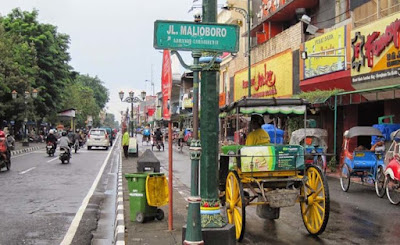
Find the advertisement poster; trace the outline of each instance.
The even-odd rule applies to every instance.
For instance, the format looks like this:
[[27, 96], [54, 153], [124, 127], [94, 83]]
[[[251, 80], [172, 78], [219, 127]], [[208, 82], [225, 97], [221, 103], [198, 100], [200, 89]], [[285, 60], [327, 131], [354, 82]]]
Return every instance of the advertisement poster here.
[[[260, 62], [252, 65], [251, 70], [251, 97], [261, 98], [276, 97], [290, 97], [293, 93], [293, 59], [291, 50], [287, 50]], [[246, 68], [234, 74], [234, 101], [238, 100], [248, 95], [248, 70]]]
[[351, 32], [351, 45], [352, 49], [351, 70], [352, 81], [353, 85], [366, 82], [396, 78], [400, 75], [400, 51], [399, 47], [400, 27], [400, 14], [390, 16], [357, 29]]
[[170, 103], [172, 84], [172, 77], [171, 62], [170, 51], [168, 50], [164, 50], [163, 53], [163, 57], [162, 70], [161, 79], [162, 85], [161, 83], [162, 91], [162, 97], [163, 111], [162, 115], [163, 119], [167, 121], [171, 119], [170, 107]]
[[[300, 66], [303, 70], [301, 76], [301, 80], [307, 79], [318, 76], [323, 75], [334, 72], [339, 71], [345, 70], [346, 67], [345, 62], [345, 56], [348, 51], [347, 57], [349, 57], [348, 62], [350, 61], [350, 49], [345, 49], [347, 48], [347, 40], [351, 41], [349, 37], [350, 33], [347, 33], [347, 26], [343, 26], [332, 31], [324, 34], [304, 43], [302, 50], [307, 52], [308, 58], [304, 60], [300, 58]], [[312, 57], [312, 55], [322, 56], [324, 57]], [[336, 57], [328, 57], [331, 55], [339, 55]]]

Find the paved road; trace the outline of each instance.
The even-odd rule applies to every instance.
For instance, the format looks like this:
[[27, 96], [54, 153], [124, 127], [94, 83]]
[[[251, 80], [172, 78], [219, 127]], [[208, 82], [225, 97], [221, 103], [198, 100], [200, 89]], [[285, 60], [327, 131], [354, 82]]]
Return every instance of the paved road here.
[[[90, 244], [92, 237], [91, 232], [97, 228], [98, 211], [101, 203], [105, 198], [101, 193], [108, 188], [98, 184], [111, 179], [107, 177], [111, 173], [116, 173], [116, 162], [119, 158], [118, 154], [109, 150], [92, 150], [80, 149], [78, 153], [74, 153], [70, 164], [62, 164], [58, 157], [58, 150], [55, 157], [48, 157], [44, 149], [12, 157], [12, 167], [10, 171], [0, 173], [0, 201], [1, 205], [0, 212], [0, 244], [60, 244], [64, 238], [74, 240], [73, 244]], [[71, 227], [78, 228], [76, 232]], [[115, 189], [116, 184], [112, 187]]]
[[[246, 207], [246, 232], [242, 244], [359, 244], [397, 244], [400, 239], [399, 226], [400, 228], [400, 206], [395, 206], [390, 204], [386, 197], [382, 198], [378, 198], [375, 193], [373, 186], [362, 185], [358, 184], [352, 184], [348, 193], [344, 193], [340, 188], [338, 179], [328, 177], [331, 210], [330, 211], [330, 218], [326, 229], [324, 233], [318, 237], [310, 236], [304, 226], [301, 216], [299, 205], [281, 209], [280, 219], [273, 221], [265, 220], [258, 217], [253, 206]], [[178, 152], [175, 146], [173, 153], [174, 184], [180, 191], [184, 195], [189, 193], [190, 181], [190, 160], [187, 148], [183, 153]], [[164, 152], [153, 151], [159, 159], [166, 172], [168, 168], [168, 148], [167, 144]], [[149, 149], [150, 146], [143, 145], [142, 149]]]

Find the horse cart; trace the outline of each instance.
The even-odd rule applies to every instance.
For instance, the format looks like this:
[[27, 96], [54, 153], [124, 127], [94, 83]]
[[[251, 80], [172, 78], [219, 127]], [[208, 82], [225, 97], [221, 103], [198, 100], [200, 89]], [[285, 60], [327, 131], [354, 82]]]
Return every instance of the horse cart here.
[[[257, 216], [266, 219], [279, 219], [280, 208], [292, 206], [299, 202], [303, 222], [308, 232], [313, 235], [319, 235], [325, 230], [329, 217], [330, 208], [328, 183], [320, 168], [312, 164], [306, 164], [304, 158], [305, 148], [298, 144], [271, 144], [259, 146], [229, 145], [221, 146], [219, 173], [219, 186], [221, 202], [225, 205], [228, 222], [235, 225], [236, 240], [241, 241], [245, 235], [246, 215], [246, 207], [256, 205], [257, 209]], [[268, 99], [244, 98], [221, 109], [222, 116], [227, 115], [249, 115], [256, 113], [274, 119], [274, 125], [278, 117], [286, 118], [290, 115], [303, 116], [306, 122], [308, 102], [301, 99]]]

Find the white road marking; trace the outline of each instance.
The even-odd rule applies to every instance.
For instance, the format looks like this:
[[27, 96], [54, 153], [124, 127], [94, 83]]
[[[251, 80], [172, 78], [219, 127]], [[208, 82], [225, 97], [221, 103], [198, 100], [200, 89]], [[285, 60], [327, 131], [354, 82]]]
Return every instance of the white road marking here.
[[109, 151], [107, 156], [94, 182], [93, 183], [91, 188], [88, 193], [84, 199], [69, 228], [63, 240], [60, 244], [61, 245], [70, 245], [74, 237], [85, 210], [87, 206], [89, 201], [93, 194], [104, 171], [106, 165], [116, 144], [113, 144], [113, 145]]
[[24, 174], [36, 168], [37, 167], [34, 167], [30, 168], [26, 170], [19, 173], [20, 174]]
[[48, 163], [58, 159], [60, 157], [56, 157], [52, 159], [46, 162]]

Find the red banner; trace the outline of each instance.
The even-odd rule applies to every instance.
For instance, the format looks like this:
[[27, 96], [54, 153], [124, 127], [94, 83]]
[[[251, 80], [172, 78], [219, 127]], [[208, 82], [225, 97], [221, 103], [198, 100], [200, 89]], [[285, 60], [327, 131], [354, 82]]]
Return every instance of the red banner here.
[[171, 98], [172, 80], [171, 59], [169, 50], [164, 50], [163, 55], [162, 71], [161, 78], [162, 95], [163, 111], [163, 115], [162, 115], [164, 120], [170, 120], [171, 115], [170, 112], [170, 100]]

